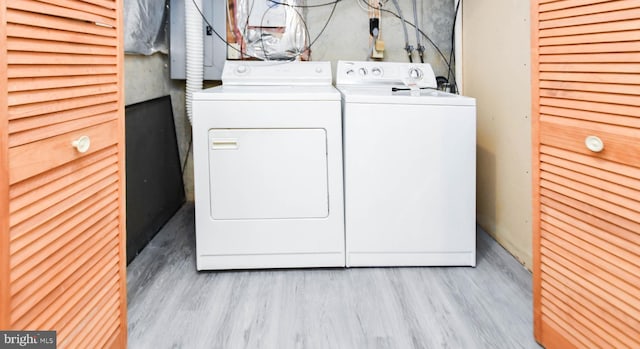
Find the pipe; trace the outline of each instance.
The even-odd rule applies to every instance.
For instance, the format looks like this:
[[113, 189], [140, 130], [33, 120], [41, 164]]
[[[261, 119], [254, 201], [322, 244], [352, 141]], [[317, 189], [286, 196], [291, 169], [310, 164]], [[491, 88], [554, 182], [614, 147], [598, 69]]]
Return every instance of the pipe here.
[[412, 56], [413, 48], [409, 43], [408, 33], [406, 25], [406, 22], [399, 5], [398, 0], [392, 0], [393, 3], [397, 10], [398, 14], [400, 17], [402, 23], [404, 36], [405, 38], [405, 49], [407, 52], [410, 62], [412, 62]]
[[425, 49], [423, 45], [421, 44], [421, 40], [417, 10], [417, 0], [412, 0], [415, 29], [416, 39], [416, 48], [420, 57], [421, 63], [424, 63], [424, 59], [423, 54]]
[[202, 90], [204, 77], [204, 54], [203, 21], [199, 9], [202, 9], [202, 0], [185, 0], [185, 24], [186, 46], [186, 111], [189, 122], [192, 123], [192, 104], [193, 92]]

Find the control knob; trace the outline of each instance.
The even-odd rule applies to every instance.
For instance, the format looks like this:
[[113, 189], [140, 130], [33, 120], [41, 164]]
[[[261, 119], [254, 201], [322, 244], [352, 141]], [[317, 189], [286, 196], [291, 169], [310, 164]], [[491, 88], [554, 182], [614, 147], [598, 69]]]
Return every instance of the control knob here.
[[423, 74], [422, 70], [418, 68], [413, 67], [409, 69], [409, 78], [415, 81], [416, 80], [421, 80], [423, 76]]
[[248, 70], [247, 66], [245, 65], [241, 65], [236, 68], [236, 72], [239, 74], [245, 74]]

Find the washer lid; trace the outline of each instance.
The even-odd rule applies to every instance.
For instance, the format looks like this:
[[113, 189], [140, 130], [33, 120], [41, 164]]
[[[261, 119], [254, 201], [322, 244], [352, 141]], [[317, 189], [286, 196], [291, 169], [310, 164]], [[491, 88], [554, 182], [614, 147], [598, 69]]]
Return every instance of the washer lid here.
[[342, 94], [345, 103], [387, 104], [424, 105], [441, 105], [464, 106], [475, 106], [476, 102], [475, 98], [467, 97], [431, 89], [422, 89], [419, 96], [411, 96], [410, 91], [406, 89], [397, 89], [390, 87], [363, 87], [339, 86], [338, 89]]
[[208, 100], [269, 101], [302, 101], [306, 100], [313, 101], [341, 101], [340, 93], [332, 86], [248, 86], [227, 86], [223, 85], [203, 90], [193, 94], [193, 100]]

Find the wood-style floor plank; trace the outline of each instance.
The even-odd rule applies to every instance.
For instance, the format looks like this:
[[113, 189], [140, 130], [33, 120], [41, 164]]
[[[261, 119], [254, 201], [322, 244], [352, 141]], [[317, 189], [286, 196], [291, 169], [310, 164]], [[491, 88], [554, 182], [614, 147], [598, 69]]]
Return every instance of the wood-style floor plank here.
[[195, 266], [194, 210], [192, 204], [186, 204], [128, 267], [129, 347], [134, 348], [500, 348], [540, 348], [533, 340], [531, 274], [484, 232], [478, 229], [478, 267], [307, 269], [197, 272]]

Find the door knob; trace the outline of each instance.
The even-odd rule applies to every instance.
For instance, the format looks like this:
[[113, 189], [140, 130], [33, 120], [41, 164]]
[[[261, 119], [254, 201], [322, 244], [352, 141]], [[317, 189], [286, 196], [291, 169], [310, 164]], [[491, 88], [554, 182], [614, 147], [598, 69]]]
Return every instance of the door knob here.
[[591, 151], [596, 153], [601, 152], [604, 148], [604, 144], [603, 142], [599, 137], [595, 136], [587, 136], [585, 140], [585, 144], [587, 148]]
[[76, 140], [72, 141], [72, 146], [76, 148], [77, 152], [84, 153], [88, 151], [90, 147], [90, 138], [87, 136], [82, 136]]

